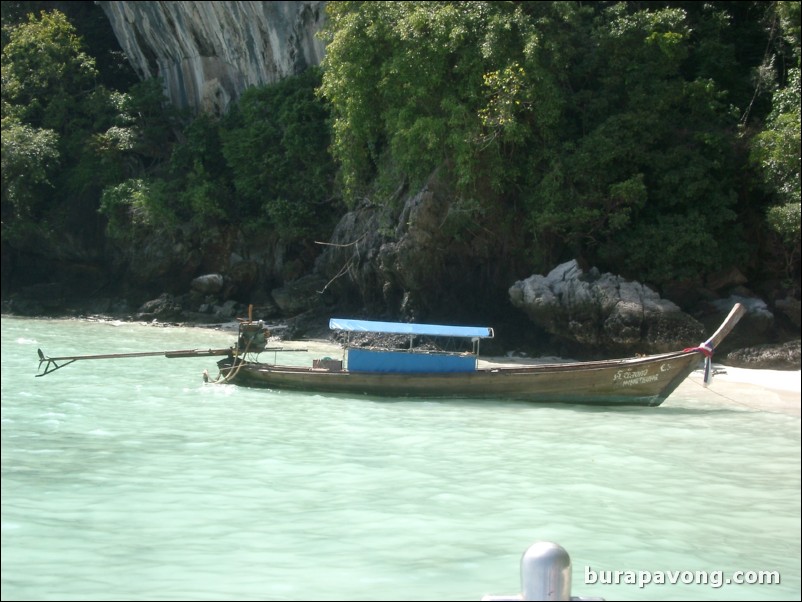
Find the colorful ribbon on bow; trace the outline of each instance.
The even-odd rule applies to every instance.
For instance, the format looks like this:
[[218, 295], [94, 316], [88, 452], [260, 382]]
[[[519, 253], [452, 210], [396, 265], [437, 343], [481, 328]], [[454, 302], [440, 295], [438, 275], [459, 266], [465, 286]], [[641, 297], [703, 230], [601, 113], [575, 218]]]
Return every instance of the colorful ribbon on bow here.
[[703, 382], [706, 387], [710, 383], [712, 376], [712, 358], [714, 349], [712, 344], [708, 341], [702, 343], [698, 346], [684, 349], [683, 352], [701, 352], [705, 357], [704, 375]]

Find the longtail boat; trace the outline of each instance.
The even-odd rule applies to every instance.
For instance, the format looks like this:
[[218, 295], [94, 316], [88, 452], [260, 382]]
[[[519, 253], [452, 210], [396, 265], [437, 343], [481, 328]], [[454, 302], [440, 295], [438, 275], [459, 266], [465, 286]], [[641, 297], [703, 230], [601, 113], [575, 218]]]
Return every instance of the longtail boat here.
[[[41, 377], [77, 360], [160, 355], [170, 358], [225, 355], [218, 363], [219, 375], [212, 380], [205, 371], [205, 380], [210, 383], [227, 383], [245, 386], [343, 394], [425, 399], [472, 398], [552, 403], [557, 402], [605, 405], [634, 405], [659, 406], [694, 371], [704, 366], [704, 382], [708, 383], [712, 374], [711, 359], [713, 352], [734, 327], [745, 312], [744, 305], [736, 304], [716, 332], [703, 343], [674, 352], [612, 360], [507, 366], [479, 365], [479, 342], [494, 337], [493, 328], [410, 323], [383, 322], [334, 318], [330, 320], [329, 328], [346, 334], [342, 359], [322, 358], [313, 360], [311, 366], [282, 365], [258, 360], [262, 352], [283, 350], [268, 346], [269, 332], [262, 322], [240, 321], [236, 346], [228, 349], [192, 350], [49, 358], [39, 350], [40, 366], [45, 365]], [[409, 346], [404, 349], [364, 347], [350, 341], [354, 333], [409, 336]], [[457, 339], [470, 343], [471, 351], [440, 351], [413, 345], [421, 337]]]

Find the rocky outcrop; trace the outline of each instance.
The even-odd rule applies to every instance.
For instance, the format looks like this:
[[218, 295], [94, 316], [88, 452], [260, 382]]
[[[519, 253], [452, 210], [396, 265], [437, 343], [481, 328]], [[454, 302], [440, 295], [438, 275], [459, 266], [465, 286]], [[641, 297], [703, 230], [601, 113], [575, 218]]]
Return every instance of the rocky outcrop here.
[[775, 316], [768, 307], [765, 301], [757, 297], [750, 297], [736, 294], [709, 302], [709, 311], [700, 320], [705, 327], [706, 332], [713, 332], [723, 320], [735, 303], [739, 303], [745, 306], [746, 312], [739, 321], [736, 328], [726, 337], [717, 350], [719, 354], [725, 354], [740, 348], [754, 346], [756, 341], [768, 343], [777, 341], [779, 334], [776, 330], [776, 321]]
[[149, 321], [154, 320], [165, 322], [179, 320], [183, 318], [183, 309], [181, 303], [172, 295], [165, 293], [155, 299], [145, 302], [139, 309], [136, 319]]
[[802, 305], [799, 300], [789, 295], [784, 298], [776, 300], [776, 308], [780, 311], [798, 328], [802, 328]]
[[313, 310], [319, 306], [323, 289], [326, 283], [323, 279], [316, 275], [310, 274], [286, 284], [287, 285], [272, 290], [271, 294], [274, 301], [284, 316], [295, 316], [308, 311]]
[[205, 274], [194, 279], [191, 283], [191, 289], [202, 294], [217, 294], [223, 289], [224, 279], [221, 274], [213, 273], [215, 274]]
[[727, 354], [723, 361], [727, 365], [738, 367], [754, 369], [799, 370], [802, 366], [802, 346], [800, 339], [782, 344], [765, 344], [737, 350]]
[[575, 260], [557, 266], [547, 276], [535, 275], [514, 284], [509, 290], [510, 299], [515, 306], [521, 309], [539, 326], [554, 337], [577, 349], [592, 353], [633, 355], [637, 353], [654, 353], [678, 350], [704, 340], [704, 328], [698, 321], [683, 312], [672, 302], [661, 298], [647, 286], [610, 274], [601, 274], [595, 267], [585, 273]]
[[418, 322], [441, 321], [456, 323], [477, 319], [497, 325], [514, 313], [505, 295], [506, 287], [520, 268], [521, 258], [511, 251], [520, 248], [516, 229], [500, 223], [504, 218], [504, 206], [488, 207], [474, 214], [457, 199], [446, 174], [435, 172], [421, 189], [409, 191], [402, 187], [397, 190], [394, 199], [379, 206], [366, 203], [345, 215], [335, 229], [328, 245], [316, 263], [316, 271], [329, 282], [327, 287], [339, 303], [356, 307], [373, 317], [399, 318]]
[[390, 210], [370, 204], [365, 204], [345, 214], [335, 228], [329, 242], [316, 262], [315, 271], [325, 277], [327, 282], [324, 288], [337, 297], [342, 305], [356, 307], [362, 306], [374, 316], [382, 316], [391, 300], [388, 298], [393, 296], [394, 287], [384, 280], [377, 266], [377, 257], [381, 247], [386, 241], [394, 223], [394, 216]]
[[163, 80], [166, 94], [175, 106], [202, 112], [222, 113], [246, 88], [275, 82], [287, 76], [298, 74], [311, 65], [319, 65], [324, 55], [324, 45], [316, 36], [325, 19], [324, 1], [191, 2], [187, 1], [158, 2], [148, 1], [99, 1], [100, 5], [109, 19], [118, 41], [138, 75], [143, 79], [159, 77]]

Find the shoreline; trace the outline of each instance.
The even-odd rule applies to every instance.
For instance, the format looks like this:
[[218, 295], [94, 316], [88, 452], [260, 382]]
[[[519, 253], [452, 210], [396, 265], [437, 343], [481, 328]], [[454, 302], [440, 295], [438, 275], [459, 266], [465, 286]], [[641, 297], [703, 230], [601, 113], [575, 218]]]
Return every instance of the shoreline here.
[[[745, 368], [713, 363], [713, 380], [708, 387], [703, 384], [701, 369], [692, 373], [665, 402], [664, 406], [684, 397], [698, 399], [717, 405], [747, 410], [779, 413], [799, 418], [802, 414], [802, 371], [759, 368]], [[269, 341], [291, 349], [307, 349], [309, 353], [336, 356], [343, 353], [343, 347], [332, 340], [320, 338], [284, 339], [271, 336]], [[549, 356], [538, 357], [480, 356], [478, 360], [479, 366], [525, 365], [569, 362], [574, 360]], [[194, 324], [135, 321], [131, 323], [147, 326], [202, 328], [235, 334], [239, 324], [235, 321], [220, 323]], [[50, 320], [54, 319], [81, 320], [112, 323], [124, 321], [97, 316], [87, 316], [72, 318], [38, 318]], [[11, 317], [31, 319], [35, 318], [2, 314], [2, 318]]]
[[802, 388], [800, 384], [801, 370], [784, 370], [754, 369], [733, 367], [721, 364], [713, 364], [714, 376], [709, 386], [705, 387], [701, 371], [693, 372], [673, 395], [692, 395], [714, 404], [747, 410], [773, 412], [801, 418], [802, 414]]

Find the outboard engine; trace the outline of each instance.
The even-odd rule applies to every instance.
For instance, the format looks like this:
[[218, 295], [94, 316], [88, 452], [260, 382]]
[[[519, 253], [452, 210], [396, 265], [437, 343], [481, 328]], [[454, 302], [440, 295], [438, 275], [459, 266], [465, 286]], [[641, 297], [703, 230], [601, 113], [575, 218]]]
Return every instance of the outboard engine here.
[[238, 350], [241, 352], [253, 352], [258, 353], [266, 349], [269, 332], [261, 320], [255, 323], [249, 322], [240, 323], [238, 337]]

